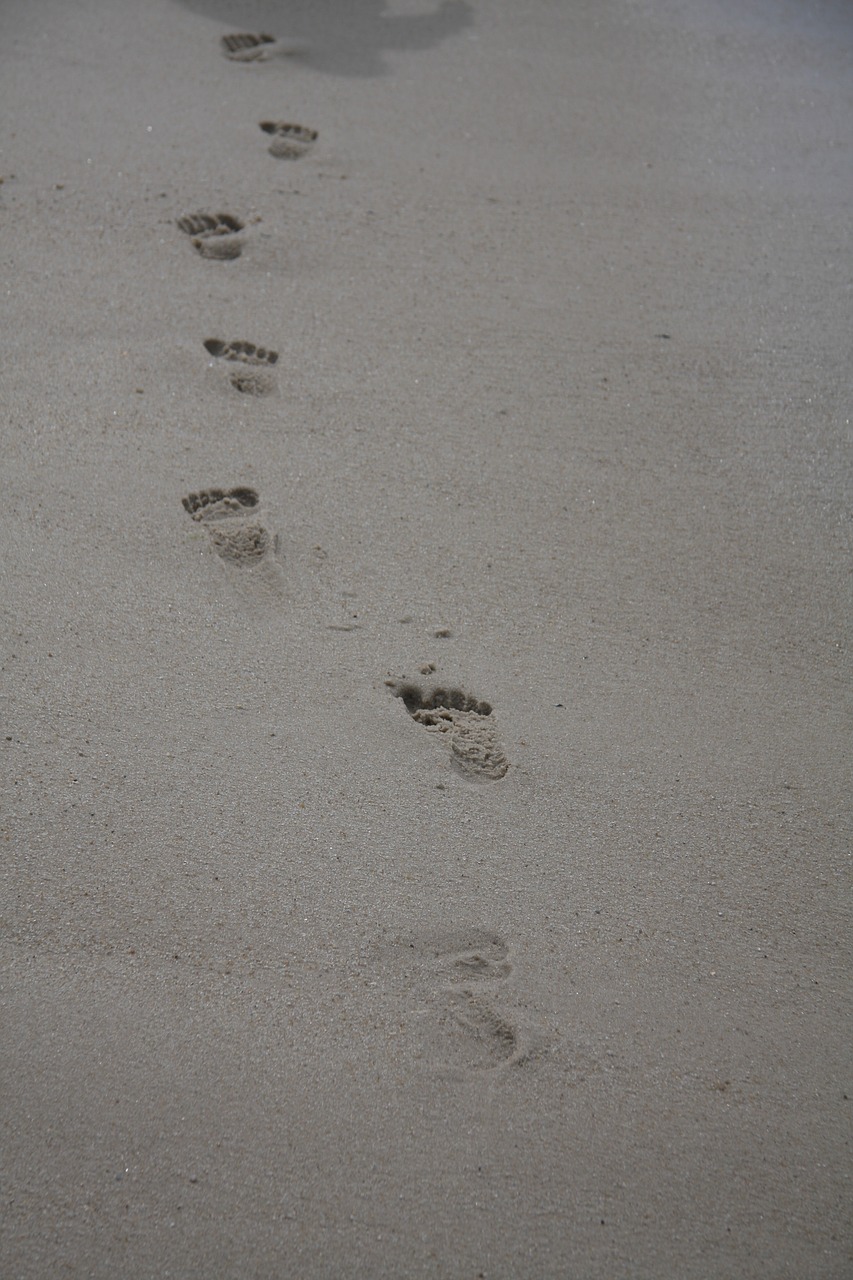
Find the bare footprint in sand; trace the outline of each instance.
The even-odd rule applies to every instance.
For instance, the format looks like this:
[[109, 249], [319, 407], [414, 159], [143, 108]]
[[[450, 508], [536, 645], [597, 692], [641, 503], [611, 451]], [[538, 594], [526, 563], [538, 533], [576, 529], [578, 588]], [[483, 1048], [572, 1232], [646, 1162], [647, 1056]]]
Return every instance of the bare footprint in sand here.
[[228, 379], [232, 387], [240, 393], [258, 396], [271, 395], [276, 389], [276, 382], [270, 370], [278, 361], [279, 355], [276, 351], [241, 340], [227, 342], [213, 337], [204, 341], [205, 349], [216, 359], [229, 362]]
[[386, 684], [403, 702], [412, 718], [431, 731], [448, 734], [453, 766], [470, 780], [496, 780], [505, 776], [509, 767], [492, 718], [492, 707], [457, 688], [450, 688], [437, 684], [423, 685], [404, 678], [386, 680]]
[[419, 1045], [418, 1056], [427, 1058], [440, 1073], [463, 1079], [474, 1078], [527, 1061], [541, 1047], [542, 1039], [514, 1015], [502, 1010], [506, 994], [504, 984], [512, 972], [508, 945], [500, 936], [488, 930], [468, 928], [418, 935], [380, 947], [382, 969], [391, 980], [401, 971], [417, 996], [418, 1007], [411, 1016]]
[[470, 931], [454, 935], [445, 935], [438, 957], [446, 967], [449, 976], [443, 992], [444, 1001], [439, 1016], [439, 1024], [443, 1038], [442, 1052], [449, 1070], [478, 1071], [509, 1067], [530, 1057], [530, 1043], [515, 1019], [497, 1010], [496, 1003], [500, 996], [500, 984], [512, 973], [508, 945], [497, 935]]
[[490, 930], [472, 927], [465, 929], [445, 929], [423, 933], [392, 945], [388, 952], [392, 968], [398, 967], [401, 955], [406, 957], [406, 967], [423, 979], [445, 985], [474, 982], [502, 980], [508, 977], [512, 971], [508, 944], [501, 936]]
[[233, 33], [221, 37], [220, 43], [224, 56], [231, 60], [244, 63], [266, 61], [279, 57], [303, 54], [309, 50], [307, 42], [297, 39], [277, 39], [271, 35], [263, 33]]
[[443, 1072], [450, 1074], [490, 1071], [510, 1067], [523, 1061], [529, 1056], [517, 1026], [511, 1019], [497, 1012], [489, 1001], [469, 991], [459, 991], [446, 995], [443, 1008], [438, 1011], [438, 1027], [441, 1055], [444, 1060]]
[[247, 487], [238, 487], [226, 490], [215, 488], [191, 493], [182, 499], [183, 506], [194, 521], [203, 525], [232, 582], [246, 595], [262, 598], [280, 599], [283, 595], [283, 586], [276, 562], [279, 541], [261, 514], [259, 496], [255, 490]]
[[318, 136], [318, 131], [293, 123], [269, 121], [260, 122], [260, 129], [273, 137], [268, 149], [269, 154], [279, 159], [297, 159], [305, 155], [312, 147]]
[[230, 260], [239, 257], [242, 252], [245, 241], [239, 233], [244, 230], [244, 224], [238, 219], [228, 213], [215, 213], [197, 212], [177, 219], [177, 226], [186, 234], [191, 236], [193, 245], [202, 257], [221, 260]]

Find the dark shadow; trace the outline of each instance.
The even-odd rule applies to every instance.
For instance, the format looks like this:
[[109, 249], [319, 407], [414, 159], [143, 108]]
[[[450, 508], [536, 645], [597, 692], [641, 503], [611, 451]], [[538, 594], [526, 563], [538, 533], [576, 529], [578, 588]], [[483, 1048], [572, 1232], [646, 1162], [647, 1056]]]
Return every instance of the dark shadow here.
[[417, 51], [429, 49], [473, 24], [473, 10], [468, 0], [439, 0], [433, 11], [415, 15], [388, 14], [386, 0], [175, 0], [192, 11], [220, 23], [224, 34], [231, 32], [268, 33], [278, 38], [304, 40], [308, 46], [307, 52], [299, 55], [300, 62], [326, 74], [362, 77], [378, 76], [388, 73], [382, 54], [394, 50]]

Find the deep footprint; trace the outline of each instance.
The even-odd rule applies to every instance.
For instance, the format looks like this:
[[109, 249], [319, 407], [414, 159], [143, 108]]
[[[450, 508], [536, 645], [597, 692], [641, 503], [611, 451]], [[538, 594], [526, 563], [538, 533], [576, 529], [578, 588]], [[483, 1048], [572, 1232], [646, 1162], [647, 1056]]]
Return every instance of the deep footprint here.
[[318, 131], [293, 123], [266, 121], [260, 123], [260, 128], [266, 133], [272, 136], [273, 140], [268, 148], [269, 153], [277, 158], [288, 159], [297, 159], [306, 154], [318, 137]]
[[239, 487], [228, 490], [216, 489], [204, 490], [190, 494], [182, 499], [182, 505], [195, 521], [207, 518], [215, 518], [230, 514], [237, 514], [246, 509], [251, 509], [259, 506], [259, 496], [255, 490], [247, 487]]
[[182, 504], [192, 519], [204, 526], [213, 546], [226, 568], [232, 572], [232, 579], [244, 590], [257, 595], [281, 597], [282, 585], [275, 563], [278, 540], [258, 513], [259, 497], [255, 490], [247, 487], [227, 489], [210, 489], [192, 493], [182, 499]]
[[229, 372], [229, 379], [231, 386], [241, 393], [259, 396], [271, 394], [275, 389], [275, 380], [268, 371], [270, 367], [275, 365], [279, 358], [278, 352], [240, 340], [228, 342], [213, 338], [204, 341], [205, 349], [216, 358], [235, 363], [240, 367]]
[[234, 361], [239, 361], [252, 365], [275, 365], [279, 358], [279, 353], [273, 350], [247, 342], [238, 340], [227, 342], [212, 338], [205, 340], [204, 345], [208, 352], [215, 357]]
[[452, 762], [465, 777], [477, 780], [497, 780], [506, 775], [509, 766], [492, 719], [492, 707], [459, 689], [434, 685], [424, 686], [404, 678], [385, 680], [395, 697], [401, 698], [412, 718], [430, 730], [449, 734]]
[[256, 34], [248, 33], [235, 33], [222, 36], [220, 43], [225, 56], [237, 60], [255, 60], [263, 56], [264, 47], [275, 43], [275, 36], [263, 33]]
[[179, 229], [191, 236], [193, 245], [202, 257], [221, 260], [230, 260], [239, 257], [244, 247], [244, 240], [239, 234], [244, 228], [244, 224], [238, 219], [227, 213], [210, 214], [203, 212], [182, 216], [176, 221]]
[[270, 34], [234, 33], [222, 37], [220, 42], [224, 56], [233, 61], [246, 62], [265, 61], [278, 57], [298, 54], [306, 52], [308, 47], [306, 42], [298, 39], [277, 39]]

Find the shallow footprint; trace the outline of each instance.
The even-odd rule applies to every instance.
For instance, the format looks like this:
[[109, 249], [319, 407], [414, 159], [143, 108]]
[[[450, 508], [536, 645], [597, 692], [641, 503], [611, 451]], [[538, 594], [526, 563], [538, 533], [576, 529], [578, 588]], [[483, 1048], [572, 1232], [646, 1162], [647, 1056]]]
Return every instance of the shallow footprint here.
[[492, 708], [489, 703], [478, 700], [460, 689], [434, 685], [422, 685], [404, 678], [385, 680], [395, 697], [401, 698], [412, 718], [431, 731], [449, 734], [452, 762], [460, 773], [472, 780], [497, 780], [506, 775], [509, 766], [492, 719]]
[[193, 245], [202, 257], [221, 260], [230, 260], [239, 257], [244, 247], [244, 239], [239, 234], [244, 228], [244, 224], [238, 219], [227, 213], [208, 214], [204, 211], [177, 218], [177, 226], [186, 234], [191, 236]]
[[318, 131], [293, 123], [266, 121], [260, 123], [260, 128], [266, 133], [272, 136], [273, 140], [268, 148], [269, 153], [277, 158], [296, 159], [306, 154], [318, 137]]
[[278, 546], [278, 539], [260, 513], [260, 501], [256, 490], [246, 487], [227, 489], [214, 488], [191, 493], [182, 499], [182, 505], [192, 519], [204, 526], [211, 542], [234, 583], [247, 593], [255, 596], [279, 598], [283, 595], [283, 585], [275, 562]]
[[507, 1067], [522, 1061], [527, 1056], [518, 1027], [507, 1017], [498, 1013], [488, 1002], [469, 992], [461, 991], [447, 997], [445, 1008], [439, 1017], [440, 1038], [436, 1046], [450, 1071], [479, 1071]]
[[222, 37], [220, 42], [224, 56], [233, 61], [245, 62], [266, 61], [277, 57], [306, 53], [308, 48], [307, 42], [297, 39], [277, 39], [270, 34], [234, 33]]
[[463, 951], [448, 957], [451, 966], [452, 980], [459, 983], [488, 982], [508, 977], [512, 970], [512, 966], [506, 958], [507, 950], [502, 944], [490, 943], [486, 946], [482, 946]]
[[[512, 971], [508, 945], [497, 933], [478, 927], [432, 931], [401, 940], [397, 945], [400, 954], [407, 957], [413, 968], [433, 977], [453, 984], [496, 980], [506, 978]], [[399, 962], [395, 954], [394, 964]]]
[[241, 362], [252, 365], [273, 365], [277, 363], [279, 358], [279, 352], [244, 341], [238, 340], [227, 342], [213, 338], [205, 340], [204, 345], [208, 352], [216, 357]]
[[272, 394], [276, 387], [275, 379], [268, 371], [279, 359], [278, 352], [240, 340], [228, 342], [212, 338], [203, 342], [206, 349], [213, 357], [235, 363], [238, 367], [229, 371], [229, 382], [238, 392], [259, 396]]
[[[399, 935], [376, 942], [372, 949], [372, 962], [399, 1002], [410, 1007], [401, 1024], [411, 1030], [416, 1058], [450, 1079], [469, 1080], [491, 1075], [540, 1057], [550, 1042], [537, 1021], [532, 1021], [514, 1005], [515, 984], [508, 981], [513, 971], [509, 943], [492, 929], [469, 925]], [[514, 1008], [505, 1009], [508, 998]]]
[[409, 983], [425, 984], [434, 989], [450, 990], [471, 984], [483, 984], [506, 979], [512, 972], [508, 943], [492, 930], [476, 927], [466, 927], [426, 931], [395, 938], [378, 946], [376, 958], [383, 972], [390, 977], [404, 973]]

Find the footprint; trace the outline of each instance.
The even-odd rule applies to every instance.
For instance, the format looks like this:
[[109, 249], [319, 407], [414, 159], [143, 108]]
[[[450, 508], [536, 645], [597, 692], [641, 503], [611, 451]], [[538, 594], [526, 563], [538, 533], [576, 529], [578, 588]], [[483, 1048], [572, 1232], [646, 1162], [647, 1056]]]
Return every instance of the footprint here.
[[452, 763], [463, 776], [473, 780], [498, 780], [507, 773], [509, 767], [492, 718], [492, 706], [456, 688], [448, 688], [438, 685], [421, 685], [404, 678], [385, 680], [395, 697], [401, 697], [411, 717], [430, 730], [449, 734]]
[[465, 983], [491, 981], [508, 977], [512, 970], [512, 966], [506, 958], [507, 948], [497, 941], [489, 941], [486, 945], [463, 951], [450, 958], [454, 980]]
[[248, 342], [238, 340], [227, 342], [212, 338], [205, 340], [204, 345], [208, 352], [216, 357], [236, 361], [240, 361], [252, 365], [273, 365], [277, 363], [279, 358], [279, 353], [273, 350], [256, 346]]
[[203, 525], [213, 546], [234, 583], [248, 594], [278, 598], [283, 595], [283, 586], [275, 561], [278, 549], [278, 537], [271, 532], [259, 509], [260, 501], [256, 490], [246, 487], [229, 489], [212, 489], [191, 493], [182, 499], [183, 506], [193, 520]]
[[277, 39], [270, 34], [234, 33], [222, 37], [220, 41], [224, 56], [234, 61], [244, 62], [266, 61], [276, 57], [301, 54], [307, 52], [308, 48], [307, 42], [297, 39]]
[[507, 978], [513, 969], [509, 962], [507, 945], [497, 935], [483, 934], [478, 939], [457, 937], [443, 955], [450, 974], [450, 982], [446, 989], [446, 1003], [441, 1023], [447, 1035], [446, 1052], [450, 1069], [492, 1069], [522, 1061], [527, 1055], [519, 1028], [507, 1017], [501, 1014], [473, 988], [485, 982], [494, 982]]
[[179, 229], [191, 236], [193, 245], [202, 257], [221, 260], [235, 259], [241, 255], [244, 245], [244, 240], [238, 233], [244, 229], [244, 224], [238, 219], [227, 213], [210, 214], [203, 212], [182, 216], [176, 221]]
[[470, 1072], [492, 1071], [521, 1062], [528, 1056], [518, 1028], [511, 1020], [500, 1014], [486, 1001], [470, 992], [462, 991], [447, 996], [445, 1007], [439, 1018], [442, 1041], [441, 1050], [445, 1063], [444, 1070]]
[[243, 341], [237, 340], [228, 343], [212, 337], [204, 342], [205, 349], [214, 357], [235, 363], [238, 367], [229, 371], [229, 382], [238, 392], [259, 396], [268, 395], [275, 391], [276, 385], [274, 377], [268, 372], [269, 368], [277, 363], [279, 357], [278, 352]]
[[391, 975], [402, 966], [417, 980], [445, 987], [461, 983], [503, 980], [512, 972], [507, 943], [495, 932], [479, 928], [434, 931], [395, 941], [379, 953], [387, 958], [386, 971]]
[[440, 1072], [469, 1079], [472, 1074], [502, 1069], [529, 1059], [535, 1051], [538, 1040], [512, 1016], [500, 1010], [502, 986], [512, 972], [507, 943], [493, 931], [478, 928], [446, 930], [403, 938], [381, 947], [379, 954], [382, 970], [393, 981], [400, 973], [421, 1006], [412, 1012], [412, 1022], [420, 1042], [419, 1056], [430, 1059]]
[[318, 131], [294, 123], [267, 121], [260, 123], [260, 128], [266, 133], [273, 136], [273, 140], [268, 148], [269, 153], [277, 158], [288, 159], [297, 159], [306, 154], [318, 137]]

